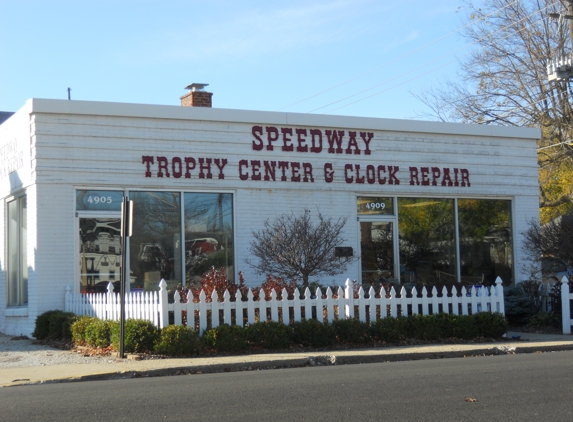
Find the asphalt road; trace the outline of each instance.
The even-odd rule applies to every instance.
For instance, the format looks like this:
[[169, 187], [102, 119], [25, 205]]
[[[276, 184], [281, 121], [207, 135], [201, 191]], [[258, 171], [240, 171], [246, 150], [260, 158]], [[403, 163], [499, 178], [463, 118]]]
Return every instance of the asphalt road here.
[[298, 421], [503, 421], [573, 421], [573, 352], [550, 353], [514, 355], [323, 367], [229, 373], [23, 386], [0, 389], [0, 421], [157, 421], [161, 420]]

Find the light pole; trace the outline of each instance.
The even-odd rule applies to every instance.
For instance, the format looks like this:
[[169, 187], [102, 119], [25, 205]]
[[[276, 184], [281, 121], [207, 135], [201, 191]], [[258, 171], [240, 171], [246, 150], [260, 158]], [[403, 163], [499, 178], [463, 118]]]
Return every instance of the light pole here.
[[[564, 58], [551, 60], [547, 66], [548, 81], [567, 81], [573, 77], [573, 62], [571, 57], [567, 58], [563, 57]], [[559, 24], [562, 19], [568, 20], [569, 28], [569, 33], [571, 41], [571, 45], [573, 50], [573, 0], [568, 0], [568, 9], [567, 14], [553, 13], [548, 13], [551, 18], [559, 19]]]

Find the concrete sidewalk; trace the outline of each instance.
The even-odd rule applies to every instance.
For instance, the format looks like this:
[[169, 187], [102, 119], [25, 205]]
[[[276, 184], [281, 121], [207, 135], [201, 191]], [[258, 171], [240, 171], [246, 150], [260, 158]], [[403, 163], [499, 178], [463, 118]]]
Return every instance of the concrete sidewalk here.
[[0, 387], [57, 382], [128, 378], [240, 371], [326, 365], [337, 365], [412, 360], [478, 356], [501, 354], [528, 353], [573, 350], [573, 336], [523, 333], [509, 332], [507, 341], [487, 343], [425, 345], [333, 351], [301, 353], [285, 353], [175, 359], [126, 360], [107, 364], [75, 364], [33, 367], [4, 368], [0, 370]]

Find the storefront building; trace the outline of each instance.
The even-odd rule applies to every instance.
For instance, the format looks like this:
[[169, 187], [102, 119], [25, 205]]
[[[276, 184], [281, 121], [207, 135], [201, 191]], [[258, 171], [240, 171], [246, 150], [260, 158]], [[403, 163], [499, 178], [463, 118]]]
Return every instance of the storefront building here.
[[0, 125], [0, 175], [4, 237], [0, 254], [0, 331], [9, 334], [31, 334], [36, 316], [49, 309], [63, 309], [65, 287], [70, 284], [76, 292], [103, 292], [110, 281], [119, 287], [121, 269], [120, 206], [124, 194], [134, 201], [133, 235], [128, 242], [129, 289], [154, 290], [163, 277], [171, 288], [196, 281], [211, 266], [226, 268], [228, 277], [237, 280], [239, 271], [243, 271], [248, 285], [259, 285], [264, 278], [246, 263], [253, 232], [261, 229], [265, 220], [287, 213], [319, 212], [332, 218], [348, 217], [344, 230], [345, 252], [351, 248], [356, 258], [342, 275], [319, 280], [325, 284], [341, 284], [348, 278], [365, 282], [385, 282], [409, 286], [453, 282], [490, 285], [498, 275], [508, 284], [524, 279], [521, 235], [530, 219], [538, 219], [538, 191], [536, 141], [540, 136], [539, 129], [468, 125], [431, 122], [237, 110], [210, 108], [210, 93], [197, 90], [197, 95], [209, 94], [206, 103], [187, 104], [196, 91], [181, 98], [185, 107], [34, 99]]

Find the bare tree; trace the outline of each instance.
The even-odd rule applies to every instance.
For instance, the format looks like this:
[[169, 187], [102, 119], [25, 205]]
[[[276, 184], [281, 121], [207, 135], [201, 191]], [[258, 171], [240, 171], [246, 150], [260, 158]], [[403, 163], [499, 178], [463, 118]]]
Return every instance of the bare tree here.
[[573, 267], [573, 211], [567, 215], [557, 218], [546, 224], [541, 225], [539, 222], [534, 220], [529, 222], [529, 228], [523, 233], [524, 239], [522, 247], [524, 251], [532, 261], [538, 263], [541, 257], [551, 257], [559, 259]]
[[340, 218], [335, 221], [331, 218], [326, 218], [318, 211], [317, 216], [318, 222], [313, 222], [308, 209], [302, 215], [284, 214], [278, 217], [273, 221], [265, 221], [263, 229], [259, 231], [253, 231], [254, 240], [251, 241], [250, 248], [252, 255], [258, 259], [255, 263], [250, 260], [246, 261], [261, 274], [265, 273], [288, 278], [302, 278], [304, 287], [308, 286], [309, 278], [315, 276], [328, 275], [332, 276], [342, 273], [355, 258], [351, 257], [340, 258], [335, 256], [335, 247], [339, 246], [347, 240], [340, 236], [348, 218]]
[[541, 127], [543, 137], [539, 144], [540, 149], [538, 159], [540, 170], [540, 207], [556, 207], [567, 204], [563, 211], [568, 210], [573, 202], [573, 190], [570, 186], [557, 194], [548, 191], [547, 187], [564, 164], [570, 168], [573, 161], [573, 149], [570, 141], [573, 136], [573, 113], [570, 102], [572, 93], [570, 82], [558, 81], [548, 82], [546, 67], [550, 60], [571, 56], [571, 45], [567, 21], [552, 19], [547, 15], [552, 12], [566, 13], [568, 2], [561, 0], [482, 0], [477, 5], [471, 0], [462, 0], [468, 11], [462, 36], [469, 41], [473, 49], [468, 57], [461, 60], [460, 82], [447, 81], [440, 87], [416, 95], [431, 111], [429, 115], [438, 120], [485, 124]]

